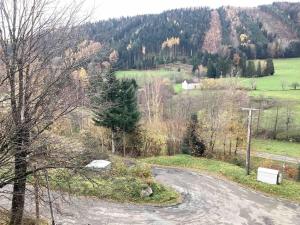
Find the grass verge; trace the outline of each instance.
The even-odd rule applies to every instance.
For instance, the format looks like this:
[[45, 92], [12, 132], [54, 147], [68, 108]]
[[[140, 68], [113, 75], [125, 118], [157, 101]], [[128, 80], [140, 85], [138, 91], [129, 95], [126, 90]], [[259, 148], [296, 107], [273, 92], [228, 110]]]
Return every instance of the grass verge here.
[[294, 157], [300, 158], [300, 144], [291, 142], [283, 141], [260, 139], [254, 139], [253, 142], [253, 148], [257, 151], [264, 152], [268, 153], [281, 155], [285, 156]]
[[252, 171], [250, 176], [245, 176], [245, 170], [238, 166], [228, 163], [220, 161], [210, 159], [202, 158], [197, 158], [186, 155], [178, 155], [174, 156], [166, 156], [156, 157], [144, 159], [141, 161], [151, 164], [166, 166], [178, 167], [185, 168], [193, 169], [199, 171], [204, 171], [209, 173], [227, 178], [242, 185], [250, 188], [256, 190], [269, 194], [295, 201], [300, 202], [300, 183], [298, 182], [288, 180], [284, 180], [282, 184], [278, 185], [271, 185], [256, 181], [256, 173]]
[[[171, 188], [167, 187], [156, 182], [155, 181], [152, 176], [150, 167], [142, 163], [127, 165], [120, 159], [114, 159], [111, 171], [99, 173], [99, 172], [86, 171], [76, 172], [64, 169], [57, 169], [49, 172], [51, 187], [56, 190], [60, 190], [78, 196], [93, 196], [102, 199], [111, 200], [119, 202], [129, 202], [156, 205], [170, 205], [178, 203], [181, 198], [180, 194]], [[153, 194], [149, 197], [142, 197], [140, 194], [142, 190], [150, 186], [153, 192]]]

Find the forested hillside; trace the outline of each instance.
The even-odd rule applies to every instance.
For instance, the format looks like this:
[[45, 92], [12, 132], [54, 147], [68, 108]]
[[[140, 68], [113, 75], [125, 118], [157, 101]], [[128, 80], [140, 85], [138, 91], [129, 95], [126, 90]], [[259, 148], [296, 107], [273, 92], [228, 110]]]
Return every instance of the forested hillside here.
[[155, 67], [160, 64], [164, 64], [176, 61], [193, 64], [195, 70], [199, 65], [194, 63], [204, 61], [204, 66], [206, 66], [208, 57], [214, 62], [222, 60], [229, 62], [233, 65], [237, 54], [239, 58], [252, 59], [280, 58], [295, 57], [300, 56], [300, 3], [274, 3], [271, 5], [265, 5], [254, 8], [244, 8], [224, 7], [214, 10], [207, 8], [199, 8], [179, 9], [167, 11], [156, 15], [146, 15], [115, 19], [86, 24], [84, 28], [89, 38], [106, 44], [117, 51], [118, 55], [118, 68], [127, 69], [135, 68], [140, 69], [146, 69]]

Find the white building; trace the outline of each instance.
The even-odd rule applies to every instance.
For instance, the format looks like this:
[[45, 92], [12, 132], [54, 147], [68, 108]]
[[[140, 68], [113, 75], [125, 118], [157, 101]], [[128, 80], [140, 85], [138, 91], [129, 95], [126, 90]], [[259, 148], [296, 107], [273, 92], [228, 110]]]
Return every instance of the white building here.
[[182, 89], [187, 90], [191, 90], [195, 89], [200, 88], [200, 83], [189, 83], [185, 80], [182, 84]]

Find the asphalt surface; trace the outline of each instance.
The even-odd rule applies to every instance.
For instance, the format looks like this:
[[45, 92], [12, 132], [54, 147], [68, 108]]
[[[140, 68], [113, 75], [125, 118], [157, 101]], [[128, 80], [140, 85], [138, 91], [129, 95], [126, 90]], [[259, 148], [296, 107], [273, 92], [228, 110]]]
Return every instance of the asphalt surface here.
[[285, 162], [295, 164], [300, 164], [300, 158], [298, 158], [286, 156], [279, 155], [267, 153], [265, 152], [254, 152], [254, 154], [255, 156], [267, 159], [271, 159], [272, 160]]
[[[100, 225], [104, 224], [115, 225], [128, 224], [175, 225], [183, 224], [190, 225], [215, 225], [219, 224], [238, 225], [257, 225], [261, 224], [268, 225], [300, 225], [300, 205], [271, 197], [243, 188], [238, 185], [231, 182], [185, 170], [166, 168], [153, 168], [154, 175], [159, 182], [173, 187], [183, 195], [183, 202], [177, 206], [162, 207], [144, 206], [129, 204], [121, 204], [109, 202], [91, 198], [77, 197], [70, 197], [68, 203], [64, 201], [57, 202], [56, 207], [60, 212], [55, 211], [55, 219], [57, 225]], [[34, 212], [33, 200], [27, 199], [27, 210]], [[49, 217], [49, 210], [44, 208], [41, 213]], [[1, 199], [0, 205], [7, 206], [4, 200]]]

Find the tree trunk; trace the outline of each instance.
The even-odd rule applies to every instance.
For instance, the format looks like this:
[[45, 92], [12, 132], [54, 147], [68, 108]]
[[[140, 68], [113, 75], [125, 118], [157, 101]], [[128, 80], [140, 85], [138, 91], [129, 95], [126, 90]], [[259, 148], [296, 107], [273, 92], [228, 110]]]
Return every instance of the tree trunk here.
[[101, 151], [104, 152], [104, 139], [102, 131], [101, 134]]
[[113, 130], [112, 129], [112, 134], [111, 132], [112, 138], [111, 136], [112, 140], [111, 139], [112, 142], [112, 152], [114, 155], [115, 151], [115, 134]]
[[39, 178], [37, 174], [37, 172], [35, 172], [34, 175], [34, 181], [35, 179], [34, 188], [35, 201], [36, 221], [36, 225], [39, 225], [40, 223], [40, 219], [39, 204], [39, 180], [38, 180]]
[[123, 157], [127, 156], [126, 155], [126, 138], [124, 130], [123, 132]]
[[239, 142], [239, 137], [236, 137], [236, 142], [235, 149], [234, 153], [236, 157], [237, 153]]
[[21, 225], [22, 223], [25, 200], [26, 180], [27, 165], [26, 158], [26, 152], [24, 148], [22, 148], [22, 140], [17, 148], [17, 152], [15, 155], [15, 176], [16, 178], [13, 185], [13, 192], [12, 203], [11, 212], [10, 225]]
[[226, 135], [223, 142], [223, 153], [225, 157], [226, 154]]

